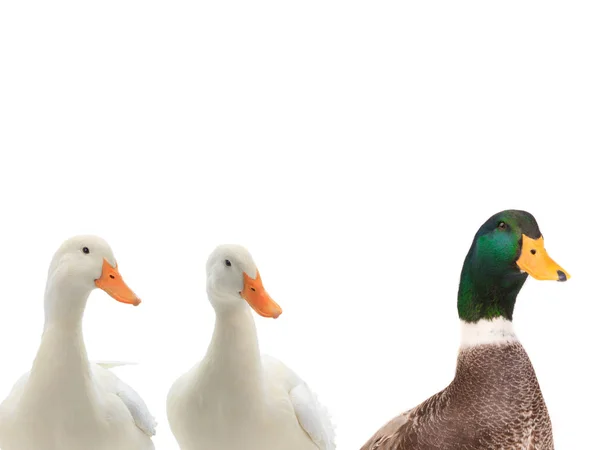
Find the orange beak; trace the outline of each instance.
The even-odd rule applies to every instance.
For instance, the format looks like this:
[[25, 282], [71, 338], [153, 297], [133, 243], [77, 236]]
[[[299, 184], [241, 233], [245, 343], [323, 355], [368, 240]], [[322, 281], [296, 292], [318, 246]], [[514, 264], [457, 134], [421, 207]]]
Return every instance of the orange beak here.
[[256, 312], [258, 314], [263, 317], [275, 318], [279, 317], [282, 312], [281, 308], [269, 295], [264, 288], [258, 271], [257, 269], [256, 279], [253, 279], [244, 272], [243, 274], [244, 280], [244, 284], [242, 292], [240, 294]]
[[537, 239], [533, 239], [523, 234], [522, 248], [521, 255], [517, 261], [517, 265], [522, 271], [526, 272], [534, 278], [538, 280], [546, 280], [565, 281], [569, 279], [570, 275], [549, 256], [544, 246], [544, 241], [543, 236]]
[[116, 300], [120, 302], [136, 306], [140, 304], [141, 300], [137, 296], [124, 282], [118, 270], [118, 266], [112, 267], [105, 258], [104, 259], [100, 278], [94, 281], [97, 287], [103, 290]]

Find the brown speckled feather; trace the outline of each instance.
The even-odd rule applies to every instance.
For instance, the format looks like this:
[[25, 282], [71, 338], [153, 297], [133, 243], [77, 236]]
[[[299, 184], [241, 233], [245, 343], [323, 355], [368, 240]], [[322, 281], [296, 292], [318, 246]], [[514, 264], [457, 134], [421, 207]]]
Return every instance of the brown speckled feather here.
[[496, 449], [554, 450], [551, 423], [535, 373], [527, 354], [519, 342], [501, 345], [493, 344], [477, 346], [460, 350], [455, 378], [448, 387], [413, 409], [397, 417], [384, 426], [363, 446], [361, 450], [448, 450], [452, 449], [471, 450]]

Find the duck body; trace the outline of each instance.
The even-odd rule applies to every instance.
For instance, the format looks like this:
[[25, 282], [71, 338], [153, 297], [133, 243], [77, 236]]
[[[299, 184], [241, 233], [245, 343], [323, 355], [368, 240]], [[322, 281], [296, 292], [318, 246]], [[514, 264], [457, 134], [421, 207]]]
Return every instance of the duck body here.
[[381, 429], [363, 446], [363, 450], [385, 450], [400, 449], [404, 450], [429, 449], [449, 450], [458, 448], [466, 450], [501, 449], [552, 450], [553, 446], [551, 421], [532, 365], [524, 347], [515, 339], [501, 339], [497, 342], [461, 347], [458, 357], [455, 377], [448, 387], [411, 410], [395, 418]]
[[[216, 321], [212, 339], [204, 358], [174, 383], [167, 397], [167, 414], [171, 428], [182, 450], [334, 450], [333, 428], [327, 413], [307, 386], [296, 374], [277, 359], [260, 354], [255, 324], [250, 307], [243, 301], [224, 306], [224, 302], [214, 299], [219, 295], [212, 291], [212, 300], [215, 305]], [[256, 286], [256, 293], [263, 288]], [[233, 263], [235, 256], [229, 256]], [[237, 291], [244, 291], [241, 286]]]
[[[0, 407], [0, 447], [5, 450], [154, 450], [151, 438], [154, 433], [155, 423], [144, 402], [135, 391], [104, 367], [89, 362], [83, 339], [82, 316], [89, 293], [88, 286], [71, 282], [72, 271], [59, 264], [50, 276], [46, 294], [46, 322], [39, 349], [30, 372], [21, 377]], [[110, 258], [107, 244], [97, 238], [81, 237], [76, 240], [87, 242], [86, 246]], [[121, 281], [117, 271], [112, 270], [110, 280]], [[139, 301], [131, 291], [131, 300]], [[111, 292], [115, 295], [118, 289], [114, 286]]]
[[554, 449], [551, 421], [530, 359], [514, 333], [512, 325], [513, 312], [517, 296], [528, 276], [541, 280], [566, 281], [570, 276], [549, 257], [544, 247], [544, 239], [533, 216], [525, 211], [507, 210], [493, 216], [481, 226], [466, 257], [461, 274], [457, 303], [462, 336], [454, 380], [447, 387], [424, 402], [387, 423], [363, 446], [361, 450], [405, 450], [430, 449], [499, 450], [503, 449], [550, 450]]
[[[118, 393], [122, 382], [111, 372], [97, 365], [90, 365], [90, 377], [83, 383], [90, 386], [79, 394], [73, 389], [53, 383], [58, 388], [42, 387], [31, 373], [25, 374], [14, 387], [0, 413], [0, 432], [2, 436], [2, 449], [11, 450], [41, 449], [46, 450], [106, 450], [110, 449], [121, 450], [133, 449], [146, 450], [155, 450], [149, 435], [134, 425], [132, 414]], [[75, 383], [73, 379], [63, 378], [61, 384]], [[46, 378], [48, 382], [57, 380]]]

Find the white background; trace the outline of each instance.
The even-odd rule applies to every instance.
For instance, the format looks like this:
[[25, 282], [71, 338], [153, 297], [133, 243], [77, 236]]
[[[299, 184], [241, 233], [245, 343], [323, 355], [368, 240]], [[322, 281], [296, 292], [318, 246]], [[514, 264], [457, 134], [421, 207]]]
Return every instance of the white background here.
[[506, 208], [527, 209], [538, 218], [550, 255], [573, 276], [567, 284], [528, 280], [517, 302], [514, 325], [534, 364], [553, 420], [557, 449], [590, 448], [597, 437], [599, 276], [598, 162], [600, 105], [599, 8], [595, 2], [425, 2], [401, 6], [396, 2], [168, 2], [119, 0], [99, 2], [2, 2], [0, 9], [0, 229], [0, 395], [3, 399], [20, 374], [30, 369], [42, 331], [44, 278], [53, 253], [64, 239], [79, 233], [99, 234], [111, 243], [125, 279], [144, 301], [137, 309], [116, 302], [99, 290], [91, 294], [83, 326], [90, 358], [136, 361], [141, 364], [116, 371], [141, 393], [160, 422], [155, 442], [159, 450], [177, 449], [166, 420], [165, 396], [173, 380], [202, 357], [211, 336], [214, 316], [204, 292], [204, 262], [218, 243], [242, 243], [252, 251], [267, 289], [285, 311], [278, 320], [256, 318], [262, 350], [282, 359], [308, 381], [331, 411], [338, 428], [338, 449], [358, 449], [385, 421], [443, 388], [453, 377], [458, 341], [456, 294], [463, 259], [479, 226], [491, 215]]

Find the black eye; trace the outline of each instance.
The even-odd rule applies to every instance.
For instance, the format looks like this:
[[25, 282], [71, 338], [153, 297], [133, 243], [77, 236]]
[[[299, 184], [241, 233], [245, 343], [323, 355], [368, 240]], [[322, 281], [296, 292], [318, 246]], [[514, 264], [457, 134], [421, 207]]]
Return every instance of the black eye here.
[[505, 222], [501, 221], [502, 222], [499, 222], [497, 227], [502, 230], [508, 229], [507, 228], [507, 226]]
[[90, 252], [90, 251], [88, 247], [84, 247], [83, 246], [82, 251], [85, 254], [89, 254]]
[[225, 260], [225, 265], [229, 267], [232, 265], [230, 261], [231, 260]]

